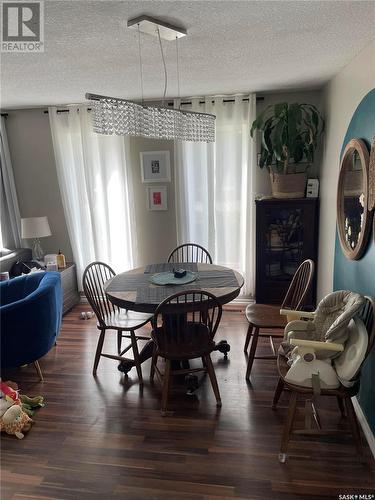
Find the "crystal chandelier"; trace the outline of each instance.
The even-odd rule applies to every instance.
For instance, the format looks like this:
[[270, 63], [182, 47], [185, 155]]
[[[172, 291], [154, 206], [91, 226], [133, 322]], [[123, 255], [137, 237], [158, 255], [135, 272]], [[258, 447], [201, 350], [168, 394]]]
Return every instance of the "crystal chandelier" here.
[[[90, 100], [92, 108], [93, 128], [96, 133], [107, 135], [126, 135], [160, 139], [172, 139], [184, 141], [205, 142], [215, 142], [215, 115], [165, 107], [164, 103], [167, 86], [167, 74], [161, 38], [169, 40], [176, 39], [176, 54], [178, 82], [179, 89], [178, 37], [187, 35], [185, 31], [149, 17], [143, 16], [128, 22], [128, 27], [136, 27], [138, 31], [142, 99], [142, 104], [128, 100], [88, 93], [86, 95], [86, 99]], [[158, 36], [164, 68], [165, 80], [163, 100], [163, 106], [148, 105], [143, 102], [143, 84], [140, 36], [140, 31]]]

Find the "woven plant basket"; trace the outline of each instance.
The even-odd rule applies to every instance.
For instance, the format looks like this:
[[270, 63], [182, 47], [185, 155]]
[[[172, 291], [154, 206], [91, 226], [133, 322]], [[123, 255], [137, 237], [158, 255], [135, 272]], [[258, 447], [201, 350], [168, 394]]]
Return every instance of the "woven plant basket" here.
[[274, 198], [284, 199], [305, 198], [305, 193], [307, 177], [306, 173], [285, 174], [281, 174], [270, 172], [271, 182], [272, 194]]

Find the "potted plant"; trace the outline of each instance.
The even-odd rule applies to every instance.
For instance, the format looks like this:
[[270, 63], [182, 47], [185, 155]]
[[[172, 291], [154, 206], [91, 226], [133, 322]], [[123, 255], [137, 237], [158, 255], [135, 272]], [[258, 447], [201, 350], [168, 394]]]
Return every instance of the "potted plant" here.
[[299, 198], [304, 197], [307, 176], [306, 171], [313, 161], [316, 147], [324, 129], [324, 121], [320, 113], [314, 105], [294, 103], [290, 104], [284, 102], [269, 106], [253, 121], [251, 129], [251, 138], [255, 130], [259, 130], [261, 134], [261, 151], [259, 163], [260, 168], [266, 167], [270, 173], [271, 177], [272, 194], [276, 198]]

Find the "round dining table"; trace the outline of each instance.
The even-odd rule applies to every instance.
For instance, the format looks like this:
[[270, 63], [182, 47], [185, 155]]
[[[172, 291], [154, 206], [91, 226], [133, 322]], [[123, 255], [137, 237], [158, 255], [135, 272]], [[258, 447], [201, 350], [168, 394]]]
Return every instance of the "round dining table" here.
[[[169, 296], [179, 292], [191, 290], [207, 291], [215, 295], [222, 305], [234, 300], [239, 294], [244, 282], [242, 275], [236, 271], [226, 267], [205, 263], [161, 263], [152, 264], [121, 273], [108, 280], [104, 286], [105, 293], [111, 302], [121, 308], [128, 310], [153, 314], [160, 303]], [[157, 274], [165, 272], [173, 272], [175, 268], [184, 269], [196, 274], [196, 280], [188, 284], [181, 285], [176, 283], [165, 285], [153, 284], [152, 277]], [[143, 362], [152, 356], [154, 342], [150, 340], [139, 353], [140, 361]], [[217, 343], [217, 349], [226, 356], [231, 347], [225, 340]], [[134, 365], [133, 360], [126, 360], [119, 365], [119, 370], [127, 373]], [[176, 302], [174, 312], [179, 313], [182, 306]], [[181, 315], [186, 311], [181, 310]]]

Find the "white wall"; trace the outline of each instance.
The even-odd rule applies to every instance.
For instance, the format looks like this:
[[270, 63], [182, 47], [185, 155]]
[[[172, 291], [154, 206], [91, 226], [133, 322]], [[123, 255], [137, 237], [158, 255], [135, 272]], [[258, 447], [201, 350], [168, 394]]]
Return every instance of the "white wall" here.
[[321, 195], [318, 273], [318, 300], [333, 290], [333, 273], [335, 242], [336, 208], [336, 195], [341, 149], [345, 134], [351, 118], [356, 108], [362, 99], [375, 85], [375, 40], [366, 48], [328, 83], [323, 94], [326, 119], [326, 128], [325, 141], [321, 171]]
[[[138, 259], [139, 265], [145, 265], [154, 262], [162, 262], [166, 261], [170, 253], [177, 245], [176, 222], [174, 180], [174, 148], [173, 141], [138, 138], [131, 138], [130, 142], [131, 146], [131, 150], [130, 154], [134, 187], [135, 212], [137, 229], [138, 249]], [[167, 149], [170, 153], [171, 175], [171, 182], [157, 184], [141, 183], [140, 152], [145, 151], [162, 151]], [[147, 187], [156, 187], [162, 185], [167, 186], [167, 195], [168, 211], [149, 211], [147, 207]]]

